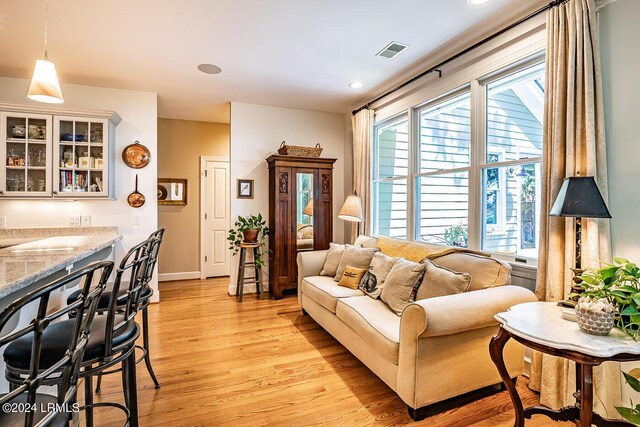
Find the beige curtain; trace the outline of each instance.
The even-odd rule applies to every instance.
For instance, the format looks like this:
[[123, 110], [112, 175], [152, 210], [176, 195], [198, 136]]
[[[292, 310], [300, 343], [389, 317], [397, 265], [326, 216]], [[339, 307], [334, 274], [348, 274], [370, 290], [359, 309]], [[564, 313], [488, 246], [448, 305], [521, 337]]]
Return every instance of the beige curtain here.
[[[371, 194], [371, 142], [374, 117], [374, 111], [369, 109], [362, 109], [352, 117], [353, 145], [353, 181], [354, 189], [362, 199], [363, 215], [363, 220], [360, 226], [360, 230], [361, 234], [371, 234], [371, 228], [370, 220], [371, 208], [370, 204]], [[357, 226], [352, 226], [351, 242], [356, 240]]]
[[[607, 179], [603, 103], [599, 52], [594, 0], [571, 0], [550, 10], [547, 17], [547, 51], [544, 144], [544, 170], [541, 207], [540, 246], [536, 294], [539, 299], [545, 301], [559, 301], [569, 293], [572, 276], [570, 268], [574, 266], [574, 220], [549, 217], [548, 213], [560, 188], [564, 178], [577, 175], [594, 176], [606, 202], [607, 198]], [[575, 390], [575, 365], [568, 361], [534, 352], [530, 383], [532, 388], [541, 392], [540, 398], [543, 405], [556, 409], [574, 402], [572, 394]], [[619, 363], [606, 363], [594, 370], [594, 382], [595, 386], [594, 409], [603, 416], [614, 418], [618, 415], [613, 406], [620, 404], [621, 382]], [[607, 220], [588, 219], [583, 221], [582, 240], [582, 268], [598, 266], [598, 260], [609, 260], [611, 256], [609, 224]]]

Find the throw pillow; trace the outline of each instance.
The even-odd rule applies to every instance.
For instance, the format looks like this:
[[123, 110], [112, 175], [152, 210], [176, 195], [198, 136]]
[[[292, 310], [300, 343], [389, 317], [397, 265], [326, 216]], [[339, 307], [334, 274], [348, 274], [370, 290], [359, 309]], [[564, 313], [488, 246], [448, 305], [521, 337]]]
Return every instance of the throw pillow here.
[[323, 268], [320, 273], [321, 276], [331, 276], [335, 277], [339, 265], [342, 257], [345, 250], [345, 245], [340, 244], [330, 243], [330, 247], [328, 251], [326, 260]]
[[360, 289], [369, 296], [375, 299], [379, 297], [382, 292], [385, 281], [389, 273], [399, 258], [395, 257], [390, 257], [380, 252], [376, 252], [373, 256], [370, 266], [368, 274], [365, 274], [361, 283]]
[[351, 245], [347, 245], [340, 260], [334, 280], [339, 281], [343, 274], [347, 265], [354, 267], [368, 269], [374, 254], [380, 249], [376, 248], [364, 248]]
[[471, 282], [471, 276], [467, 273], [461, 273], [439, 266], [425, 258], [424, 263], [426, 267], [424, 276], [418, 289], [415, 299], [416, 301], [429, 298], [462, 293], [467, 291]]
[[400, 258], [395, 263], [386, 278], [385, 283], [380, 296], [381, 300], [387, 304], [397, 315], [401, 315], [405, 307], [412, 302], [415, 294], [415, 290], [419, 285], [425, 270], [425, 265]]
[[345, 287], [352, 289], [358, 289], [359, 284], [362, 278], [367, 270], [363, 268], [358, 268], [350, 266], [346, 266], [344, 270], [343, 275], [337, 285]]
[[377, 243], [378, 239], [376, 237], [364, 235], [359, 235], [356, 239], [353, 245], [360, 246], [367, 248], [373, 248], [378, 247]]

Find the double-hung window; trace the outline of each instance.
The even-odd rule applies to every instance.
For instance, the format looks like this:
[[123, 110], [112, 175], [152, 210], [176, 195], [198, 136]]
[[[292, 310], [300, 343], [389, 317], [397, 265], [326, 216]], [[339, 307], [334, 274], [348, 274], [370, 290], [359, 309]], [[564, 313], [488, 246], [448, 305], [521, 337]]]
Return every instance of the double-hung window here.
[[531, 259], [537, 258], [539, 232], [544, 86], [544, 64], [531, 59], [526, 65], [507, 68], [488, 77], [479, 77], [446, 94], [429, 99], [402, 114], [375, 124], [374, 130], [372, 175], [373, 179], [373, 230], [375, 234], [480, 250]]
[[376, 202], [373, 210], [374, 224], [374, 230], [376, 234], [400, 238], [407, 238], [407, 181], [409, 165], [408, 119], [405, 115], [376, 126], [374, 137], [374, 166], [372, 171], [373, 187]]

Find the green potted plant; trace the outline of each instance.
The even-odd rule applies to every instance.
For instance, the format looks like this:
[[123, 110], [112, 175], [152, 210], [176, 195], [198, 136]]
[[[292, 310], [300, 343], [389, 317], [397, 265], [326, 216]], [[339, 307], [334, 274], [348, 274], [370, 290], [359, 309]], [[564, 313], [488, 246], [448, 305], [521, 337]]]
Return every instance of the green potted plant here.
[[[631, 407], [616, 407], [616, 409], [621, 416], [625, 419], [637, 425], [640, 425], [640, 404], [634, 405], [631, 400]], [[623, 372], [626, 381], [633, 390], [640, 393], [640, 369], [636, 368], [627, 373]]]
[[579, 297], [589, 297], [593, 299], [606, 299], [615, 306], [619, 315], [616, 325], [636, 340], [640, 334], [640, 267], [626, 259], [617, 257], [612, 264], [605, 263], [602, 268], [586, 270], [580, 277], [584, 290]]
[[229, 230], [227, 239], [230, 243], [229, 249], [233, 251], [233, 255], [236, 255], [239, 251], [241, 243], [249, 243], [258, 244], [261, 250], [255, 260], [256, 265], [261, 267], [266, 265], [266, 259], [265, 254], [269, 253], [267, 248], [266, 237], [269, 233], [269, 229], [266, 225], [266, 221], [260, 213], [256, 216], [250, 215], [246, 217], [238, 216], [234, 228]]

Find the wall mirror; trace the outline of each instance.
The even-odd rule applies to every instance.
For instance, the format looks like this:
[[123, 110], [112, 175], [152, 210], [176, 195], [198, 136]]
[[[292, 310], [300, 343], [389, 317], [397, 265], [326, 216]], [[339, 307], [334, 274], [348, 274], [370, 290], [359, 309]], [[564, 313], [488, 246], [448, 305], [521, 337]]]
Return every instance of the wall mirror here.
[[302, 173], [298, 172], [296, 175], [296, 191], [297, 189], [296, 200], [297, 246], [298, 251], [310, 250], [314, 250], [313, 221], [313, 173]]
[[183, 206], [187, 204], [187, 179], [163, 178], [158, 178], [158, 190], [157, 188], [158, 205], [178, 205]]

